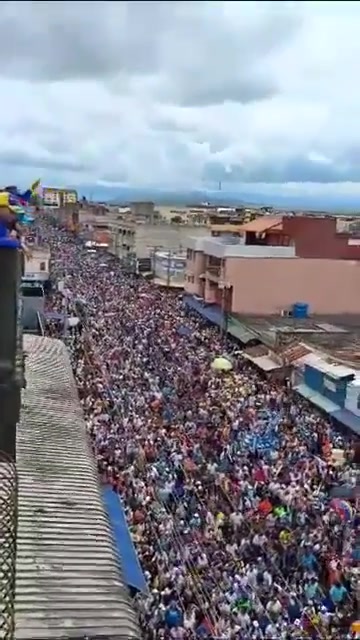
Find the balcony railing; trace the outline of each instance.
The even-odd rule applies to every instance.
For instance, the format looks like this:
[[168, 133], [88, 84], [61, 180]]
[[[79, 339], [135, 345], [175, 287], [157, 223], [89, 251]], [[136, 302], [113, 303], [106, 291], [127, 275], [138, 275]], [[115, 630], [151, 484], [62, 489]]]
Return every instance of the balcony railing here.
[[211, 280], [217, 282], [220, 280], [221, 274], [221, 270], [220, 266], [216, 266], [208, 265], [206, 269], [206, 276]]

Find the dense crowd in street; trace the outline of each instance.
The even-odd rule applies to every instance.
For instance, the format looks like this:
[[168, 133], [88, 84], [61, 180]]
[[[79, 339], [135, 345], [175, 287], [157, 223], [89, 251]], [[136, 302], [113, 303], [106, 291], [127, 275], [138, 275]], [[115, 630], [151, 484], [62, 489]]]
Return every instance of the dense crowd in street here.
[[[330, 489], [339, 483], [356, 481], [351, 464], [336, 468], [325, 453], [332, 446], [344, 449], [350, 460], [351, 438], [333, 429], [328, 420], [293, 392], [289, 386], [261, 376], [241, 356], [241, 348], [185, 308], [181, 295], [157, 288], [149, 282], [123, 273], [113, 257], [87, 252], [78, 241], [50, 227], [43, 231], [51, 243], [54, 281], [63, 281], [63, 291], [48, 296], [48, 309], [81, 316], [81, 323], [68, 339], [79, 394], [102, 481], [109, 483], [122, 497], [133, 538], [149, 585], [149, 595], [135, 597], [145, 640], [210, 638], [248, 640], [304, 638], [347, 638], [357, 607], [356, 570], [357, 522], [356, 509], [348, 503], [352, 518], [331, 507]], [[230, 373], [218, 373], [210, 367], [215, 357], [226, 354], [234, 366]]]

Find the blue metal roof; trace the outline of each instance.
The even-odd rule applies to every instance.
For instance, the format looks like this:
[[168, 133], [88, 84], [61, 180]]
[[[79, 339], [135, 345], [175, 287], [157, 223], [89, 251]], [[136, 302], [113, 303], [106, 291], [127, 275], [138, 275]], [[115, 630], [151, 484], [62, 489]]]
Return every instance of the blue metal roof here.
[[293, 388], [301, 395], [330, 415], [330, 417], [336, 420], [348, 428], [357, 435], [360, 435], [360, 418], [347, 409], [342, 409], [336, 404], [325, 397], [321, 393], [316, 392], [307, 385], [303, 383]]
[[205, 304], [197, 299], [190, 295], [185, 295], [183, 299], [185, 304], [197, 312], [208, 321], [220, 326], [223, 322], [223, 313], [218, 305], [211, 305]]
[[331, 414], [332, 418], [338, 421], [344, 425], [357, 435], [360, 435], [360, 418], [347, 409], [339, 409]]
[[140, 592], [144, 593], [148, 593], [148, 586], [137, 555], [127, 523], [126, 518], [121, 500], [117, 493], [114, 492], [110, 486], [103, 488], [103, 498], [106, 510], [108, 514], [116, 545], [120, 565], [125, 583], [130, 587]]

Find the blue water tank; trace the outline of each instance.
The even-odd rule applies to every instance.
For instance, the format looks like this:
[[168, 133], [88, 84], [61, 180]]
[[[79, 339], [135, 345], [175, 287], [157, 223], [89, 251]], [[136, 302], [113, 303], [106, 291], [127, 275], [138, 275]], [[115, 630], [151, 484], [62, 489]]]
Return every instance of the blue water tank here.
[[309, 313], [309, 304], [307, 303], [298, 302], [293, 305], [292, 312], [292, 316], [295, 318], [300, 319], [304, 319], [308, 317]]

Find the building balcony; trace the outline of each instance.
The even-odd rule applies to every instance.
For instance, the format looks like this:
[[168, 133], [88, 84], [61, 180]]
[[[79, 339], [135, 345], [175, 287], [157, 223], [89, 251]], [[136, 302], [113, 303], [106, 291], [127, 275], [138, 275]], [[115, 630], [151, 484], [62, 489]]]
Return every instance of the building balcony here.
[[206, 268], [206, 272], [205, 274], [207, 279], [212, 282], [216, 283], [220, 283], [219, 282], [221, 278], [221, 270], [220, 266], [209, 266]]

